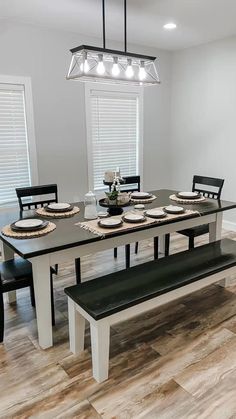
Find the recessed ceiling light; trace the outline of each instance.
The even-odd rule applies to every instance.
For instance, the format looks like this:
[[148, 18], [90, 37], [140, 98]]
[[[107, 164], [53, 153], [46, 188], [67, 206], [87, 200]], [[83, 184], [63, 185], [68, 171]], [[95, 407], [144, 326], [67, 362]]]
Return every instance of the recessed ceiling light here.
[[171, 30], [175, 29], [177, 26], [175, 23], [171, 22], [169, 23], [168, 23], [163, 26], [165, 28], [163, 29]]

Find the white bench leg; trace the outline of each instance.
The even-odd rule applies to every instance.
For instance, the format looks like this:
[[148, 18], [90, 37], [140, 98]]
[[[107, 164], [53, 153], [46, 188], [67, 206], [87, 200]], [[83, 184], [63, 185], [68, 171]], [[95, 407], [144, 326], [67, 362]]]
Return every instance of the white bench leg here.
[[76, 309], [76, 305], [69, 297], [68, 299], [68, 303], [69, 325], [70, 347], [71, 352], [78, 355], [84, 350], [84, 345], [85, 323], [85, 319]]
[[110, 327], [108, 323], [103, 321], [99, 321], [95, 324], [90, 324], [91, 337], [92, 351], [92, 358], [93, 376], [98, 383], [104, 381], [108, 378], [109, 362], [109, 355], [110, 333]]

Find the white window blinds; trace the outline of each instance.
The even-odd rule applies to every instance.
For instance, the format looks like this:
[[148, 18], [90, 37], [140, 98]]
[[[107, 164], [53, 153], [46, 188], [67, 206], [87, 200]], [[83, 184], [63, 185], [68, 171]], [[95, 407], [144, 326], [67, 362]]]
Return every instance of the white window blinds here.
[[104, 188], [103, 182], [105, 170], [114, 170], [120, 166], [121, 175], [125, 176], [138, 174], [139, 160], [139, 98], [137, 94], [123, 94], [119, 92], [106, 92], [93, 90], [90, 95], [91, 118], [92, 168], [94, 190], [98, 190]]
[[16, 197], [15, 188], [19, 187], [30, 186], [30, 174], [28, 148], [24, 95], [24, 87], [21, 85], [0, 84], [0, 205], [16, 201]]

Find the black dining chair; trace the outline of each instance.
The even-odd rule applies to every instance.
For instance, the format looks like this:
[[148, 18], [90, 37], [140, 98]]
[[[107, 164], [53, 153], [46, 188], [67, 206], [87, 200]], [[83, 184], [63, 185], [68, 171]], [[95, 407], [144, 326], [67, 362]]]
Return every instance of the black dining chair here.
[[[219, 200], [221, 197], [222, 190], [224, 183], [224, 179], [209, 177], [204, 176], [194, 175], [193, 179], [192, 190], [193, 192], [197, 192], [201, 193], [204, 197]], [[194, 242], [195, 238], [205, 234], [209, 233], [209, 224], [202, 225], [183, 230], [179, 231], [177, 233], [185, 236], [189, 238], [189, 249], [194, 249]], [[165, 256], [169, 256], [170, 240], [170, 233], [165, 236]]]
[[[31, 303], [34, 308], [35, 306], [35, 302], [33, 282], [32, 267], [31, 263], [25, 259], [16, 257], [16, 258], [0, 263], [0, 342], [3, 342], [4, 336], [4, 308], [3, 293], [9, 292], [28, 287], [30, 288]], [[55, 321], [54, 304], [52, 282], [51, 280], [51, 299], [52, 321], [52, 325], [55, 325]]]
[[[17, 188], [16, 191], [20, 209], [21, 211], [26, 210], [35, 209], [39, 207], [43, 207], [51, 203], [58, 202], [58, 189], [57, 184], [47, 184], [49, 185], [30, 186], [32, 187]], [[75, 265], [76, 283], [81, 283], [81, 269], [80, 258], [75, 258]], [[58, 275], [58, 263], [53, 267], [51, 267], [51, 273]], [[43, 199], [36, 200], [32, 200], [32, 197], [39, 197], [43, 195]], [[26, 202], [26, 198], [31, 198], [27, 200]]]

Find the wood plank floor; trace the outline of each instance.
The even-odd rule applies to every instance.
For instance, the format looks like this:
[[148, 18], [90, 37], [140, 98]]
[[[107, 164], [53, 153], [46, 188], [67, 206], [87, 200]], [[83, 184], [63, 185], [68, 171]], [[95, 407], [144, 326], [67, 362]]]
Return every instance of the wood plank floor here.
[[[111, 345], [109, 379], [101, 385], [95, 382], [91, 374], [91, 355], [89, 329], [86, 333], [86, 350], [79, 358], [70, 353], [68, 342], [67, 300], [63, 290], [67, 286], [75, 282], [73, 262], [59, 266], [59, 274], [54, 281], [56, 313], [56, 325], [54, 329], [54, 347], [43, 352], [38, 346], [37, 339], [35, 313], [31, 306], [28, 290], [18, 291], [17, 304], [10, 305], [6, 304], [6, 328], [4, 344], [0, 345], [0, 418], [132, 418], [183, 419], [204, 418], [223, 419], [236, 418], [236, 285], [225, 289], [217, 285], [212, 286], [172, 303], [125, 322], [113, 326], [111, 333]], [[124, 268], [124, 249], [118, 248], [118, 260], [114, 260], [112, 250], [82, 259], [82, 272], [84, 280], [93, 279], [103, 274]], [[132, 265], [145, 262], [153, 257], [153, 246], [151, 241], [141, 242], [137, 257], [132, 253]], [[172, 253], [187, 248], [187, 240], [179, 235], [173, 235], [171, 242]], [[224, 232], [224, 236], [236, 239], [236, 233]], [[201, 245], [208, 240], [206, 236], [196, 242]]]

